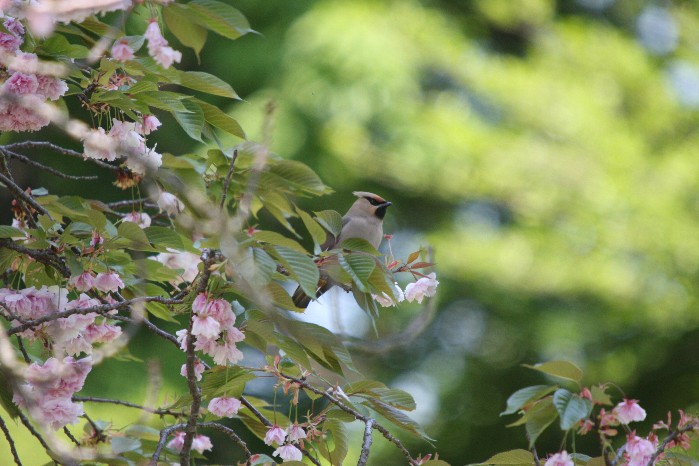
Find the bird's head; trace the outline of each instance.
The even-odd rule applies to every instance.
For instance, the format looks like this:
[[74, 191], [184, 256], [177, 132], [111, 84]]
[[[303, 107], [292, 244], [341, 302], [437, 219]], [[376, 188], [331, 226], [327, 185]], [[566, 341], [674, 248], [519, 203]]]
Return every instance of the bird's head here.
[[354, 204], [353, 207], [365, 214], [374, 216], [380, 219], [383, 219], [386, 213], [387, 208], [393, 204], [378, 195], [373, 193], [360, 191], [356, 191], [352, 193], [359, 198]]

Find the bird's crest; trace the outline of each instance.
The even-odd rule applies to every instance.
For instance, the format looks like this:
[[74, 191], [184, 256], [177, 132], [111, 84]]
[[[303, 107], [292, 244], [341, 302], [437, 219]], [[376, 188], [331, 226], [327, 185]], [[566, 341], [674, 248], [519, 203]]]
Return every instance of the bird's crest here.
[[360, 198], [368, 198], [373, 199], [379, 202], [380, 203], [385, 203], [386, 201], [385, 199], [378, 195], [370, 192], [356, 191], [352, 193], [357, 197]]

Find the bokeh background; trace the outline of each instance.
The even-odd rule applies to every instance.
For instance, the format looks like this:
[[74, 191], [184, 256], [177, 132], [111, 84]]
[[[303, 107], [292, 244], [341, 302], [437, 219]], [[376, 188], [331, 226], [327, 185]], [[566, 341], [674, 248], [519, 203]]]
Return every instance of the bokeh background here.
[[[211, 99], [237, 117], [252, 139], [260, 138], [267, 102], [275, 102], [271, 147], [279, 155], [308, 163], [336, 193], [302, 202], [304, 209], [346, 211], [354, 190], [376, 191], [394, 203], [385, 222], [395, 254], [403, 256], [421, 246], [432, 246], [440, 283], [435, 315], [423, 333], [405, 345], [377, 353], [356, 352], [357, 366], [370, 377], [412, 392], [420, 408], [414, 414], [434, 441], [441, 458], [455, 465], [480, 462], [498, 451], [527, 447], [523, 429], [505, 427], [515, 419], [499, 417], [509, 394], [521, 387], [546, 381], [520, 364], [567, 358], [585, 370], [585, 383], [616, 382], [615, 394], [640, 399], [651, 422], [678, 408], [696, 411], [699, 394], [699, 286], [699, 5], [696, 1], [586, 0], [353, 0], [241, 0], [233, 2], [259, 33], [230, 42], [211, 35], [201, 55], [201, 68], [227, 80], [245, 100], [232, 104]], [[146, 370], [125, 360], [103, 364], [88, 380], [87, 392], [141, 401]], [[309, 318], [368, 342], [377, 338], [363, 316], [337, 296], [330, 296], [324, 306], [309, 308]], [[419, 305], [405, 305], [384, 311], [377, 324], [380, 339], [402, 331], [423, 312]], [[169, 348], [158, 354], [163, 369], [166, 395], [173, 397], [186, 389], [178, 373], [182, 355]], [[200, 150], [163, 114], [164, 127], [157, 133], [159, 151]], [[370, 465], [403, 464], [399, 451], [377, 440]], [[32, 182], [64, 195], [82, 187], [32, 175]], [[147, 360], [158, 349], [146, 336], [131, 346], [133, 355]], [[412, 452], [432, 452], [428, 443], [402, 435]], [[540, 451], [557, 451], [561, 436], [543, 436]], [[97, 406], [91, 411], [120, 423], [125, 420], [108, 407]], [[99, 196], [116, 198], [121, 194], [101, 185]], [[185, 51], [184, 67], [197, 66], [196, 56]], [[210, 460], [224, 462], [222, 450]]]

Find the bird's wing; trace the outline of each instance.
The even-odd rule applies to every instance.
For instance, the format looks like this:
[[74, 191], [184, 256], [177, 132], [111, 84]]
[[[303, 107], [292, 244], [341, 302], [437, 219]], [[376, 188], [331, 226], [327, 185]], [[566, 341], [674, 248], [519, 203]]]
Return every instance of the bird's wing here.
[[[339, 236], [335, 237], [332, 233], [327, 232], [326, 240], [320, 247], [322, 251], [325, 251], [334, 248], [338, 243]], [[349, 223], [350, 219], [348, 216], [342, 216], [342, 229]]]

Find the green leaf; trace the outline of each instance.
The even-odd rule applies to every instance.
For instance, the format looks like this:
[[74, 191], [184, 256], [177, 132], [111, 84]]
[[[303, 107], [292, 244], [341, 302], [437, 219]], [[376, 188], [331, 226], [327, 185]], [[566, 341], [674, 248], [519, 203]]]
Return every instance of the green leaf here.
[[509, 451], [498, 453], [479, 464], [484, 465], [509, 465], [513, 466], [526, 465], [534, 465], [534, 458], [532, 452], [522, 449], [516, 449]]
[[278, 347], [284, 351], [288, 357], [301, 366], [306, 369], [311, 369], [310, 361], [302, 345], [296, 342], [295, 340], [277, 332], [274, 332], [274, 338]]
[[6, 225], [0, 225], [0, 238], [8, 239], [9, 238], [23, 238], [26, 236], [19, 229]]
[[552, 376], [574, 381], [579, 383], [582, 379], [583, 374], [581, 369], [571, 362], [565, 361], [552, 361], [533, 365], [529, 365], [525, 364], [522, 366], [545, 373]]
[[208, 33], [205, 28], [197, 24], [180, 8], [176, 8], [169, 5], [163, 9], [163, 17], [167, 26], [169, 31], [184, 45], [193, 49], [198, 59], [201, 51], [206, 41]]
[[279, 160], [275, 163], [271, 164], [269, 168], [270, 172], [282, 178], [288, 182], [299, 191], [314, 195], [320, 195], [330, 193], [331, 189], [326, 186], [312, 169], [306, 165], [300, 162], [292, 160]]
[[544, 399], [535, 405], [528, 413], [528, 418], [526, 422], [525, 427], [529, 441], [529, 448], [532, 448], [540, 435], [557, 417], [558, 413], [551, 399]]
[[236, 9], [231, 6], [221, 2], [213, 0], [195, 0], [185, 5], [180, 6], [187, 9], [187, 13], [191, 13], [192, 19], [204, 27], [218, 34], [231, 39], [235, 39], [249, 32], [253, 32], [246, 18]]
[[305, 227], [309, 232], [314, 242], [317, 251], [320, 251], [320, 246], [325, 242], [327, 237], [327, 233], [325, 229], [315, 220], [307, 213], [301, 209], [300, 210], [297, 206], [296, 211], [303, 222]]
[[184, 245], [180, 236], [171, 228], [156, 226], [152, 226], [146, 228], [143, 230], [149, 240], [155, 247], [159, 249], [172, 248], [180, 250], [184, 250]]
[[326, 210], [318, 212], [313, 212], [316, 216], [316, 220], [328, 231], [334, 236], [338, 237], [342, 229], [343, 225], [342, 216], [337, 212], [333, 210]]
[[111, 241], [122, 247], [136, 250], [149, 251], [155, 251], [152, 247], [145, 233], [139, 226], [132, 222], [121, 222], [117, 230], [118, 237], [124, 241]]
[[114, 454], [118, 455], [122, 453], [131, 451], [135, 451], [141, 448], [141, 442], [140, 440], [123, 436], [113, 436], [110, 441], [111, 445], [111, 449]]
[[13, 401], [14, 392], [10, 381], [13, 380], [10, 374], [5, 373], [8, 369], [0, 367], [0, 404], [12, 419], [16, 419], [20, 413], [19, 409]]
[[226, 394], [229, 396], [238, 397], [242, 395], [245, 385], [251, 380], [253, 380], [257, 377], [248, 370], [235, 366], [232, 367], [219, 366], [207, 371], [201, 385], [202, 393], [205, 398], [209, 399]]
[[588, 400], [582, 398], [578, 395], [571, 392], [565, 389], [558, 389], [554, 394], [553, 399], [553, 403], [557, 411], [560, 418], [560, 426], [562, 430], [566, 431], [572, 428], [580, 421], [587, 418], [592, 408], [592, 403]]
[[432, 441], [434, 440], [427, 435], [419, 424], [401, 411], [389, 405], [378, 400], [370, 399], [363, 403], [369, 406], [388, 420], [395, 425], [428, 441]]
[[332, 449], [329, 448], [329, 444], [326, 440], [317, 444], [322, 456], [328, 460], [333, 465], [341, 465], [343, 462], [348, 452], [348, 442], [346, 428], [344, 423], [335, 419], [327, 419], [323, 424], [323, 432], [331, 435], [331, 440], [333, 447]]
[[343, 254], [338, 255], [338, 259], [341, 266], [352, 278], [359, 290], [366, 293], [370, 291], [368, 281], [371, 274], [376, 266], [376, 262], [373, 258], [363, 254], [353, 253]]
[[166, 91], [158, 91], [156, 92], [141, 92], [134, 95], [134, 99], [147, 105], [152, 107], [171, 112], [188, 113], [192, 111], [183, 103], [188, 97], [186, 95], [178, 93]]
[[221, 110], [217, 107], [197, 99], [192, 99], [202, 108], [206, 122], [213, 126], [243, 139], [246, 139], [246, 135], [239, 122]]
[[591, 391], [592, 399], [593, 403], [604, 405], [612, 405], [611, 397], [607, 394], [604, 386], [595, 385], [591, 387]]
[[305, 293], [312, 298], [316, 298], [316, 292], [320, 275], [319, 271], [316, 265], [310, 257], [293, 249], [287, 248], [283, 246], [275, 246], [274, 250], [279, 261], [299, 284]]
[[525, 406], [552, 392], [558, 388], [557, 386], [539, 385], [522, 388], [515, 392], [508, 398], [506, 410], [499, 414], [502, 416], [516, 413]]
[[339, 338], [334, 334], [322, 326], [310, 323], [291, 320], [286, 320], [285, 324], [290, 334], [309, 351], [309, 355], [325, 367], [334, 371], [340, 374], [344, 374], [339, 362], [350, 368], [354, 368], [351, 356]]
[[179, 77], [179, 84], [184, 87], [194, 90], [214, 95], [236, 99], [240, 98], [229, 84], [217, 77], [209, 73], [197, 71], [181, 71]]
[[306, 254], [307, 252], [298, 242], [273, 231], [262, 230], [254, 233], [252, 237], [255, 241], [270, 244], [276, 246], [281, 246], [292, 249], [300, 253]]
[[305, 309], [296, 307], [291, 297], [283, 287], [278, 283], [273, 281], [267, 284], [267, 290], [271, 297], [274, 304], [279, 307], [296, 312], [304, 312]]
[[172, 323], [179, 324], [179, 322], [173, 317], [172, 312], [166, 305], [155, 301], [150, 302], [146, 303], [146, 309], [149, 313], [158, 318]]
[[202, 130], [205, 122], [203, 110], [194, 102], [183, 100], [181, 103], [186, 107], [186, 112], [177, 111], [171, 112], [177, 121], [184, 130], [192, 139], [203, 142], [201, 138]]
[[340, 246], [343, 250], [344, 249], [355, 251], [359, 251], [367, 253], [376, 256], [382, 255], [366, 240], [361, 238], [349, 238], [344, 240]]

